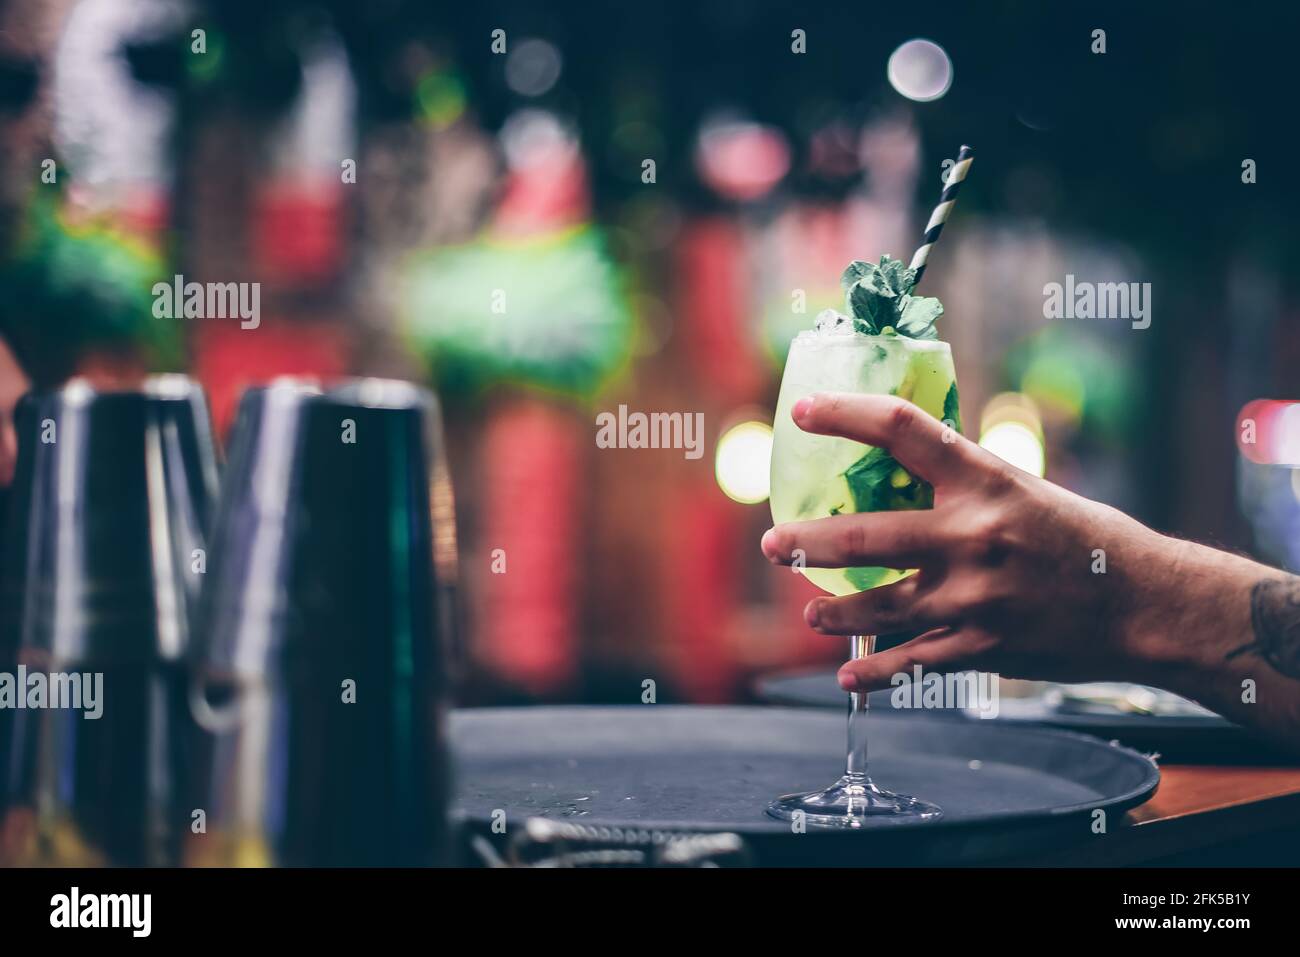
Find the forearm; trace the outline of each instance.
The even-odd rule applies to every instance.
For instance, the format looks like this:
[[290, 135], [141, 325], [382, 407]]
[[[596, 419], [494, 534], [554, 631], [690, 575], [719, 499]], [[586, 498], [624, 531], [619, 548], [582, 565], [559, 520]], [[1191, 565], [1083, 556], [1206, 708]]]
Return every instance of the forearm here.
[[1144, 585], [1135, 589], [1128, 639], [1140, 680], [1178, 692], [1247, 727], [1255, 728], [1295, 750], [1300, 750], [1300, 578], [1244, 558], [1191, 543], [1159, 536], [1145, 551]]

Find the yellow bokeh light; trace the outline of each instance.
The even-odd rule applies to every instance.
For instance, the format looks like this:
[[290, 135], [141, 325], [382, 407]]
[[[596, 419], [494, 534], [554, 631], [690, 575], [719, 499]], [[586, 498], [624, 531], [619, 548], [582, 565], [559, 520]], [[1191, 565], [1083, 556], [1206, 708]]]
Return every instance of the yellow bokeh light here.
[[1004, 421], [994, 425], [980, 436], [980, 445], [1017, 468], [1039, 477], [1045, 475], [1045, 451], [1041, 437], [1023, 423], [1012, 421]]
[[768, 423], [757, 421], [745, 421], [727, 430], [718, 441], [715, 457], [715, 475], [719, 486], [726, 495], [736, 501], [745, 504], [760, 504], [770, 496], [770, 464], [774, 434]]
[[1017, 422], [1041, 438], [1042, 432], [1041, 416], [1036, 403], [1030, 396], [1017, 392], [1006, 392], [993, 396], [985, 405], [980, 416], [980, 432], [981, 436], [1002, 422]]
[[1040, 413], [1034, 400], [1027, 395], [1015, 392], [1006, 392], [995, 396], [986, 403], [981, 415], [979, 444], [1016, 467], [1040, 477], [1045, 474], [1045, 445]]

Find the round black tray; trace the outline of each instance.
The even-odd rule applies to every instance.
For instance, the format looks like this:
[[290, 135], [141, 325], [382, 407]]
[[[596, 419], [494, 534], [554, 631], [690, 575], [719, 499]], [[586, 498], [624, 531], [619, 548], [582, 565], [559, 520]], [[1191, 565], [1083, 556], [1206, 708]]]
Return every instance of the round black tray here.
[[646, 706], [466, 710], [455, 713], [451, 724], [461, 812], [470, 828], [492, 837], [491, 822], [504, 812], [508, 836], [533, 816], [593, 827], [653, 829], [675, 832], [732, 832], [746, 839], [760, 864], [925, 864], [987, 861], [1090, 839], [1095, 809], [1106, 809], [1112, 829], [1123, 811], [1150, 797], [1160, 777], [1154, 764], [1134, 751], [1068, 732], [934, 719], [922, 713], [871, 715], [871, 772], [879, 784], [939, 803], [945, 816], [937, 822], [879, 821], [855, 831], [809, 829], [803, 834], [763, 813], [775, 795], [829, 785], [844, 769], [845, 717], [810, 708]]
[[[1089, 734], [1107, 740], [1114, 740], [1145, 753], [1158, 753], [1165, 762], [1248, 764], [1293, 764], [1295, 760], [1260, 737], [1218, 715], [1185, 715], [1101, 714], [1057, 709], [1040, 696], [1018, 698], [1002, 695], [996, 718], [978, 718], [959, 709], [928, 709], [927, 715], [1015, 725], [1038, 725]], [[756, 695], [761, 701], [784, 706], [827, 708], [844, 711], [846, 695], [837, 685], [835, 669], [775, 673], [759, 678], [754, 685]], [[871, 693], [871, 707], [877, 711], [890, 709], [890, 689]]]

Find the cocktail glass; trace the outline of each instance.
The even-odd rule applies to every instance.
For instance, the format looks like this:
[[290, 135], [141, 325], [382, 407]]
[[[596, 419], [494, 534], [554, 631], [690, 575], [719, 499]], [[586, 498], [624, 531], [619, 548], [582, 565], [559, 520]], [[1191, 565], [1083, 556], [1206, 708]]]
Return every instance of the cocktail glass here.
[[[775, 523], [812, 520], [845, 513], [932, 507], [932, 487], [908, 473], [884, 450], [839, 437], [804, 432], [790, 418], [795, 402], [818, 391], [901, 396], [960, 432], [956, 379], [950, 349], [944, 342], [893, 335], [870, 336], [851, 332], [805, 331], [794, 339], [787, 359], [775, 418], [771, 478], [771, 508]], [[866, 721], [868, 694], [854, 692], [849, 695], [848, 751], [845, 775], [826, 789], [780, 797], [767, 808], [769, 815], [785, 820], [801, 819], [810, 826], [861, 828], [868, 820], [893, 821], [938, 818], [943, 813], [937, 805], [878, 787], [868, 774]], [[912, 573], [907, 570], [873, 567], [834, 569], [803, 567], [798, 568], [813, 584], [839, 597], [895, 582]], [[874, 652], [875, 635], [857, 635], [849, 638], [851, 659]]]

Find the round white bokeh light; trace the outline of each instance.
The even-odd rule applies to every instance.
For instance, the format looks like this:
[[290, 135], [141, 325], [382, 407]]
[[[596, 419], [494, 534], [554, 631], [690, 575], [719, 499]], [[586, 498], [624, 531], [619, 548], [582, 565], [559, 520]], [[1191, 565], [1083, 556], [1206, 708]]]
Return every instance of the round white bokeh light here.
[[722, 491], [735, 501], [745, 504], [757, 504], [768, 499], [770, 487], [770, 466], [773, 443], [773, 431], [767, 423], [756, 421], [746, 421], [728, 430], [718, 442], [715, 458], [715, 477]]
[[914, 39], [906, 42], [896, 49], [888, 61], [887, 76], [890, 83], [901, 95], [918, 102], [927, 102], [939, 99], [947, 93], [952, 83], [953, 73], [952, 63], [945, 51], [936, 43], [923, 39]]
[[548, 41], [536, 37], [520, 41], [508, 55], [505, 67], [505, 79], [511, 90], [525, 96], [536, 97], [547, 93], [557, 82], [562, 70], [562, 58], [558, 49]]
[[979, 445], [1015, 467], [1041, 478], [1045, 473], [1045, 452], [1042, 441], [1030, 427], [1018, 421], [1003, 421], [992, 426], [980, 437]]
[[1300, 466], [1300, 402], [1294, 402], [1286, 405], [1278, 417], [1275, 425], [1276, 435], [1271, 460], [1280, 465], [1295, 467]]

